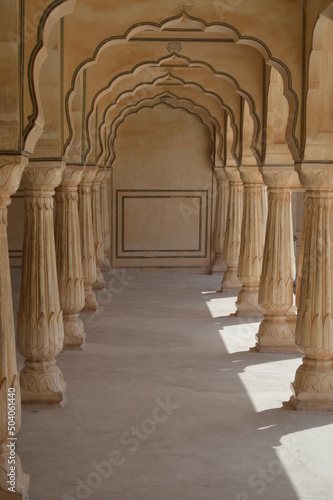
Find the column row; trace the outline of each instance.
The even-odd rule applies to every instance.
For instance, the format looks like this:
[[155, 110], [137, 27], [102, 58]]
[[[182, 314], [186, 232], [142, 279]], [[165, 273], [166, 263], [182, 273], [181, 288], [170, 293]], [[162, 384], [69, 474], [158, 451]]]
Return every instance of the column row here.
[[[221, 291], [230, 290], [238, 291], [236, 314], [250, 317], [264, 315], [257, 337], [257, 350], [265, 352], [283, 351], [300, 351], [305, 355], [292, 385], [293, 395], [290, 401], [296, 409], [333, 409], [333, 209], [333, 169], [331, 165], [306, 163], [297, 165], [271, 166], [260, 167], [261, 177], [256, 167], [226, 167], [225, 171], [229, 184], [229, 198], [226, 218], [227, 224], [224, 242], [223, 260], [228, 265], [223, 277]], [[293, 289], [295, 277], [295, 260], [293, 244], [291, 192], [305, 189], [303, 231], [296, 299], [298, 313], [296, 317], [293, 301]], [[263, 190], [262, 178], [268, 190], [268, 209], [265, 245], [263, 239], [265, 224], [265, 203], [260, 202]]]

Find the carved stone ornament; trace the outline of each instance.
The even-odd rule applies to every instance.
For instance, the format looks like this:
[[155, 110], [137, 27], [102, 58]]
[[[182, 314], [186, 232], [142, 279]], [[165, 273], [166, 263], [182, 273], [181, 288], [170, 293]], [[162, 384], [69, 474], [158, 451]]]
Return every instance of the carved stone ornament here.
[[104, 261], [104, 247], [102, 231], [101, 208], [101, 184], [104, 178], [105, 169], [99, 168], [96, 175], [92, 185], [92, 208], [93, 226], [94, 238], [96, 261], [96, 281], [92, 284], [93, 289], [102, 289], [105, 287], [105, 283], [101, 268]]
[[333, 410], [333, 315], [332, 311], [333, 295], [333, 165], [301, 164], [296, 166], [302, 184], [306, 189], [304, 215], [304, 229], [301, 254], [301, 270], [299, 296], [299, 305], [295, 338], [299, 350], [305, 355], [302, 365], [298, 368], [292, 388], [294, 394], [291, 401], [296, 409], [320, 409]]
[[54, 189], [61, 181], [64, 164], [53, 162], [39, 163], [35, 162], [26, 168], [23, 175], [22, 183], [25, 188], [25, 225], [23, 251], [22, 278], [17, 328], [18, 351], [26, 358], [25, 365], [21, 373], [21, 385], [22, 403], [52, 404], [57, 403], [64, 404], [66, 386], [61, 371], [56, 365], [55, 359], [62, 349], [64, 339], [63, 316], [60, 306], [56, 262], [54, 234], [53, 201]]
[[223, 253], [226, 225], [229, 190], [229, 183], [225, 173], [223, 167], [213, 169], [214, 171], [217, 181], [216, 192], [216, 199], [215, 216], [213, 236], [212, 241], [213, 251], [215, 252], [215, 256], [212, 271], [214, 273], [221, 273], [227, 269], [226, 265], [223, 259]]
[[241, 236], [241, 243], [238, 272], [238, 278], [242, 284], [242, 288], [239, 293], [236, 304], [237, 308], [236, 315], [248, 317], [262, 317], [262, 312], [258, 302], [258, 298], [260, 279], [262, 268], [264, 240], [263, 202], [262, 191], [263, 181], [260, 173], [258, 167], [248, 166], [239, 168], [244, 187], [244, 203]]
[[238, 278], [238, 269], [241, 241], [241, 232], [243, 212], [243, 200], [244, 190], [239, 171], [237, 167], [228, 167], [225, 167], [226, 176], [229, 183], [229, 193], [226, 230], [223, 253], [224, 262], [226, 263], [227, 269], [224, 273], [221, 286], [221, 292], [229, 290], [238, 291], [242, 285]]
[[79, 212], [80, 234], [82, 261], [82, 268], [84, 280], [85, 294], [85, 305], [82, 312], [93, 313], [97, 310], [98, 306], [95, 294], [91, 287], [96, 280], [96, 259], [93, 228], [92, 207], [91, 191], [92, 185], [98, 171], [98, 167], [88, 166], [84, 168], [82, 179], [79, 185]]
[[257, 337], [257, 350], [264, 352], [293, 352], [297, 351], [294, 336], [296, 317], [291, 311], [293, 304], [293, 284], [295, 276], [291, 205], [291, 189], [299, 184], [292, 167], [283, 166], [279, 167], [260, 167], [265, 182], [268, 187], [268, 214], [262, 271], [259, 290], [259, 304], [264, 312], [264, 319], [260, 325]]
[[104, 258], [103, 263], [101, 266], [101, 270], [105, 272], [110, 271], [111, 267], [110, 261], [111, 247], [111, 238], [110, 211], [110, 199], [109, 192], [111, 181], [112, 170], [110, 168], [106, 168], [101, 186], [101, 208], [102, 228], [102, 232], [104, 252]]
[[[21, 396], [19, 378], [16, 361], [16, 352], [11, 283], [8, 249], [7, 230], [7, 208], [10, 203], [10, 196], [16, 192], [20, 184], [23, 171], [28, 162], [28, 158], [21, 156], [0, 156], [0, 347], [0, 469], [0, 498], [6, 498], [27, 499], [27, 493], [29, 485], [29, 476], [23, 473], [20, 460], [17, 454], [15, 458], [16, 494], [9, 494], [8, 489], [9, 457], [8, 438], [16, 439], [16, 435], [21, 427]], [[15, 408], [15, 429], [9, 433], [9, 404]], [[14, 400], [8, 400], [8, 394], [14, 394]]]
[[68, 165], [64, 171], [62, 181], [56, 191], [55, 236], [60, 305], [63, 312], [64, 330], [64, 349], [84, 349], [85, 335], [83, 323], [79, 317], [79, 311], [84, 307], [85, 301], [84, 284], [82, 263], [79, 220], [78, 213], [78, 186], [82, 179], [84, 167]]

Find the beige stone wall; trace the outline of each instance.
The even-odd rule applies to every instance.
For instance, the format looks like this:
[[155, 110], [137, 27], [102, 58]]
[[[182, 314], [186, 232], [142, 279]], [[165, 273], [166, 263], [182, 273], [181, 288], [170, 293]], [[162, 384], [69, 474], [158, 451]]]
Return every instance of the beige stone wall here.
[[119, 129], [115, 144], [116, 152], [116, 159], [114, 164], [112, 189], [113, 252], [112, 263], [113, 267], [168, 269], [179, 269], [209, 272], [211, 264], [212, 190], [212, 167], [210, 163], [211, 144], [208, 131], [196, 116], [191, 115], [184, 110], [172, 109], [163, 104], [152, 109], [143, 109], [137, 114], [130, 116]]

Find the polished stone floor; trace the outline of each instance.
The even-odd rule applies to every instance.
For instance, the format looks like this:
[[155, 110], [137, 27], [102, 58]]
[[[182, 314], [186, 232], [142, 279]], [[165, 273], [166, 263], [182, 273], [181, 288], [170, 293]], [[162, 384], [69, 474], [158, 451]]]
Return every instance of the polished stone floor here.
[[[67, 402], [64, 408], [24, 408], [22, 429], [19, 434], [18, 449], [25, 472], [30, 474], [30, 500], [71, 500], [75, 499], [122, 500], [331, 500], [333, 496], [333, 412], [295, 412], [287, 403], [291, 394], [290, 384], [301, 361], [300, 354], [262, 354], [253, 351], [258, 324], [233, 316], [235, 296], [217, 294], [220, 276], [177, 274], [133, 274], [114, 272], [106, 274], [107, 290], [97, 293], [101, 307], [95, 316], [83, 316], [86, 326], [87, 340], [85, 352], [64, 351], [56, 358], [67, 382]], [[19, 271], [13, 269], [15, 311], [18, 307]], [[19, 356], [19, 368], [23, 359]]]

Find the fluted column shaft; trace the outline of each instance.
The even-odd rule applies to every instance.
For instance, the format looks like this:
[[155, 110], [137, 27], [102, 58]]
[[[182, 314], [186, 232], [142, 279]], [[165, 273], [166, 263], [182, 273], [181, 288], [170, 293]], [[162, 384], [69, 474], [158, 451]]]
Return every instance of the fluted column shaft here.
[[225, 171], [227, 179], [229, 182], [229, 193], [227, 217], [226, 231], [224, 243], [223, 257], [228, 269], [224, 273], [221, 288], [221, 292], [228, 290], [239, 290], [241, 284], [238, 278], [238, 269], [241, 240], [241, 231], [243, 211], [243, 184], [237, 167], [225, 167]]
[[101, 184], [101, 210], [102, 228], [102, 232], [104, 251], [104, 260], [100, 270], [105, 271], [109, 271], [111, 267], [110, 259], [111, 249], [111, 237], [110, 214], [110, 201], [109, 194], [111, 174], [112, 174], [111, 168], [106, 168], [105, 171], [103, 180]]
[[213, 248], [215, 255], [214, 263], [212, 268], [212, 272], [222, 272], [226, 270], [226, 265], [223, 259], [223, 253], [225, 234], [228, 203], [229, 191], [229, 183], [225, 173], [223, 167], [219, 167], [214, 170], [217, 182], [216, 193], [216, 197], [215, 220], [213, 238]]
[[53, 200], [54, 190], [61, 182], [63, 168], [61, 163], [57, 162], [33, 163], [26, 168], [23, 174], [22, 183], [25, 189], [25, 223], [21, 289], [17, 328], [18, 350], [26, 358], [24, 367], [21, 373], [21, 385], [22, 403], [64, 403], [66, 383], [65, 385], [61, 371], [56, 365], [56, 357], [62, 349], [64, 340], [63, 315], [60, 307], [56, 263], [53, 215]]
[[[11, 284], [8, 249], [7, 230], [7, 208], [11, 201], [10, 196], [16, 192], [19, 186], [23, 170], [27, 162], [22, 158], [16, 157], [17, 163], [13, 162], [13, 158], [0, 159], [0, 409], [0, 498], [5, 497], [11, 485], [7, 483], [10, 471], [9, 456], [10, 451], [8, 445], [15, 443], [15, 437], [21, 426], [21, 397], [19, 379], [16, 362], [16, 353]], [[26, 499], [29, 483], [29, 476], [23, 474], [19, 457], [15, 452], [15, 493], [11, 497], [19, 499]], [[10, 421], [9, 408], [11, 408], [11, 414], [15, 415], [14, 422]], [[10, 401], [7, 395], [14, 395], [14, 400]]]
[[290, 399], [296, 409], [318, 409], [333, 410], [333, 166], [322, 164], [301, 164], [296, 166], [302, 186], [306, 188], [304, 216], [304, 230], [302, 242], [302, 267], [298, 315], [297, 319], [295, 339], [299, 350], [305, 355], [301, 366], [297, 369], [294, 383], [292, 385], [294, 396]]
[[238, 272], [238, 277], [242, 284], [242, 288], [238, 294], [236, 315], [248, 317], [262, 317], [262, 312], [258, 302], [259, 287], [262, 268], [264, 245], [264, 229], [262, 188], [263, 184], [262, 176], [257, 166], [245, 166], [239, 168], [244, 187], [244, 204], [241, 237], [241, 243]]
[[96, 259], [96, 280], [93, 284], [93, 289], [102, 289], [105, 287], [105, 283], [103, 275], [101, 271], [101, 267], [104, 261], [104, 248], [102, 232], [101, 209], [101, 184], [104, 178], [105, 169], [98, 168], [97, 173], [92, 185], [92, 210], [93, 226], [94, 240]]
[[79, 317], [79, 311], [84, 307], [85, 301], [84, 282], [82, 268], [82, 263], [79, 222], [78, 213], [78, 185], [82, 178], [84, 167], [74, 166], [67, 166], [63, 173], [62, 181], [60, 185], [56, 190], [55, 239], [60, 302], [61, 308], [63, 312], [64, 330], [64, 348], [69, 349], [83, 349], [85, 339], [85, 335], [83, 323]]
[[78, 188], [79, 194], [79, 211], [80, 233], [82, 261], [82, 267], [84, 280], [85, 296], [85, 305], [82, 311], [92, 313], [96, 311], [98, 306], [95, 295], [92, 289], [92, 285], [96, 280], [96, 259], [93, 228], [91, 191], [92, 183], [97, 173], [98, 167], [85, 167], [82, 178]]
[[265, 352], [288, 351], [296, 351], [294, 334], [296, 318], [295, 314], [290, 312], [293, 305], [293, 282], [295, 277], [293, 237], [291, 210], [291, 190], [299, 188], [299, 180], [292, 166], [282, 166], [280, 167], [261, 167], [264, 181], [268, 188], [268, 214], [262, 272], [259, 290], [259, 303], [264, 313], [264, 319], [261, 323], [257, 337], [257, 350]]

